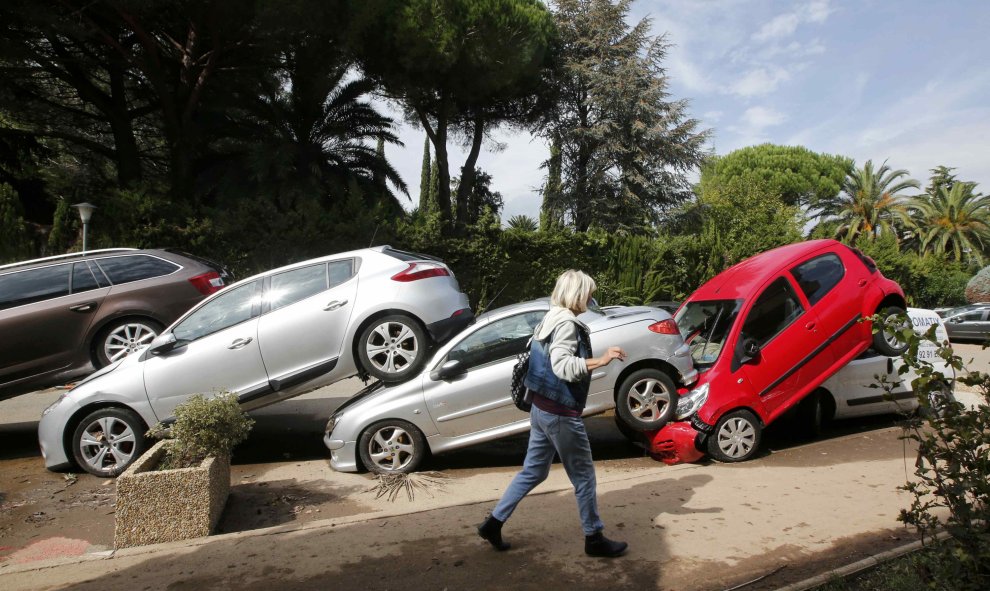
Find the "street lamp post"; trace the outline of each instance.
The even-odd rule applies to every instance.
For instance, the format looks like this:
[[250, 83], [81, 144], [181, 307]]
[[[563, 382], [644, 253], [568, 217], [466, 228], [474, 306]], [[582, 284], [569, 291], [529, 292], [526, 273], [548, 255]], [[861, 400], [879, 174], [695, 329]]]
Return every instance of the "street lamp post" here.
[[83, 242], [82, 251], [86, 253], [87, 247], [87, 231], [89, 222], [93, 212], [97, 207], [87, 202], [81, 203], [72, 206], [78, 208], [83, 227]]

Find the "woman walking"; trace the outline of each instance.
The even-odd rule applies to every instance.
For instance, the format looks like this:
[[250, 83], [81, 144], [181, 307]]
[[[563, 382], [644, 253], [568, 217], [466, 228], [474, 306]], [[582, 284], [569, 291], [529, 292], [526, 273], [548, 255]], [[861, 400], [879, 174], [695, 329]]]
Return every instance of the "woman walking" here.
[[592, 358], [588, 327], [575, 316], [586, 311], [596, 285], [593, 279], [582, 271], [568, 270], [559, 277], [551, 296], [551, 308], [535, 331], [531, 345], [530, 366], [524, 383], [533, 393], [530, 437], [523, 468], [515, 477], [489, 517], [478, 528], [479, 535], [498, 550], [506, 550], [511, 546], [501, 538], [501, 528], [523, 497], [547, 478], [556, 451], [574, 488], [585, 540], [585, 553], [592, 556], [619, 557], [627, 548], [627, 543], [609, 540], [603, 534], [604, 526], [598, 514], [596, 491], [596, 478], [590, 445], [581, 415], [586, 403], [592, 371], [608, 364], [614, 359], [624, 360], [626, 354], [620, 347], [612, 346], [601, 357]]

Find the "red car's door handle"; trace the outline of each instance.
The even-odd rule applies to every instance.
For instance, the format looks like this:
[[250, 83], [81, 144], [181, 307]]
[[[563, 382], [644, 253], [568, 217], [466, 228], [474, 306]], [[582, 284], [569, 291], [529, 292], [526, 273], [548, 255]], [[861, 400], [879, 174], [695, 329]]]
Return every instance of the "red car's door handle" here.
[[805, 325], [806, 329], [811, 330], [815, 329], [816, 325], [816, 323], [814, 322], [810, 322]]
[[857, 283], [859, 287], [863, 287], [869, 282], [865, 279], [862, 279]]

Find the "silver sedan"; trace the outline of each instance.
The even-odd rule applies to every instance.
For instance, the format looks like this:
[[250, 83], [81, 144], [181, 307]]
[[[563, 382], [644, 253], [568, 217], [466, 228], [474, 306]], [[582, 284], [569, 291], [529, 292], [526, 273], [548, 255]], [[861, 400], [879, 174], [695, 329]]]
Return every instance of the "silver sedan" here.
[[473, 314], [450, 269], [440, 260], [383, 246], [312, 259], [242, 280], [198, 304], [162, 333], [146, 349], [126, 357], [82, 381], [45, 411], [39, 424], [39, 439], [46, 466], [54, 470], [74, 463], [97, 476], [114, 476], [135, 460], [146, 448], [144, 434], [150, 425], [170, 419], [176, 406], [195, 393], [234, 392], [245, 410], [261, 407], [359, 373], [392, 382], [416, 376], [434, 345], [443, 342], [472, 320]]
[[[517, 409], [510, 398], [511, 370], [534, 330], [550, 307], [548, 300], [539, 300], [492, 310], [437, 351], [418, 376], [400, 385], [388, 387], [375, 383], [345, 402], [332, 416], [327, 426], [324, 441], [331, 452], [331, 467], [341, 471], [357, 471], [362, 467], [377, 473], [408, 473], [416, 470], [428, 453], [436, 454], [523, 432], [529, 429], [529, 415]], [[668, 311], [646, 307], [612, 307], [593, 310], [579, 316], [590, 328], [593, 354], [598, 355], [609, 345], [623, 346], [629, 357], [622, 363], [612, 363], [593, 372], [585, 416], [597, 414], [617, 406], [618, 416], [661, 427], [675, 412], [678, 390], [692, 384], [697, 376], [690, 353]]]

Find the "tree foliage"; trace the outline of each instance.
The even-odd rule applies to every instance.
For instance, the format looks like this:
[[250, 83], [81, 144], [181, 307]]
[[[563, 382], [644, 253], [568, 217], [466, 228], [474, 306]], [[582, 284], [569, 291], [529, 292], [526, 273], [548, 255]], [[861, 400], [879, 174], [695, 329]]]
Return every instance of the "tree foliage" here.
[[863, 167], [852, 170], [848, 175], [842, 185], [842, 193], [832, 201], [821, 203], [820, 218], [827, 221], [839, 222], [838, 237], [853, 245], [861, 235], [877, 236], [883, 232], [894, 232], [894, 224], [904, 216], [904, 196], [902, 192], [910, 188], [920, 188], [918, 181], [908, 178], [908, 172], [902, 169], [892, 170], [885, 161], [879, 168], [875, 168], [872, 161], [868, 160]]
[[[354, 33], [364, 70], [382, 84], [388, 94], [401, 102], [409, 115], [425, 129], [434, 147], [438, 170], [438, 210], [443, 221], [466, 221], [469, 195], [474, 183], [475, 168], [485, 134], [504, 124], [522, 123], [533, 115], [541, 82], [546, 75], [555, 34], [552, 20], [545, 6], [537, 0], [383, 0], [379, 2], [356, 2]], [[451, 172], [447, 144], [457, 134], [466, 139], [470, 151], [461, 170], [458, 194], [452, 201], [450, 190]]]
[[812, 209], [836, 199], [842, 189], [843, 183], [853, 166], [851, 159], [841, 156], [817, 153], [800, 146], [782, 146], [767, 143], [735, 150], [723, 156], [711, 157], [702, 168], [700, 184], [703, 192], [710, 183], [723, 183], [731, 179], [738, 179], [748, 184], [763, 186], [773, 194], [778, 195], [783, 203], [790, 206], [801, 205]]
[[905, 201], [907, 225], [917, 234], [919, 249], [923, 252], [943, 253], [958, 261], [972, 260], [981, 265], [985, 263], [984, 253], [990, 244], [990, 197], [976, 193], [974, 183], [940, 181], [933, 178], [931, 186], [938, 188], [935, 194], [924, 194]]
[[544, 192], [544, 212], [565, 212], [574, 228], [583, 232], [594, 225], [605, 229], [641, 231], [660, 219], [661, 214], [691, 196], [685, 173], [702, 164], [708, 132], [698, 130], [698, 121], [687, 116], [687, 101], [671, 99], [664, 62], [669, 45], [665, 37], [651, 37], [649, 18], [631, 27], [626, 23], [632, 0], [557, 0], [554, 15], [560, 35], [559, 63], [550, 82], [553, 92], [553, 104], [536, 129], [555, 149], [547, 166], [553, 176], [560, 170], [560, 186]]

